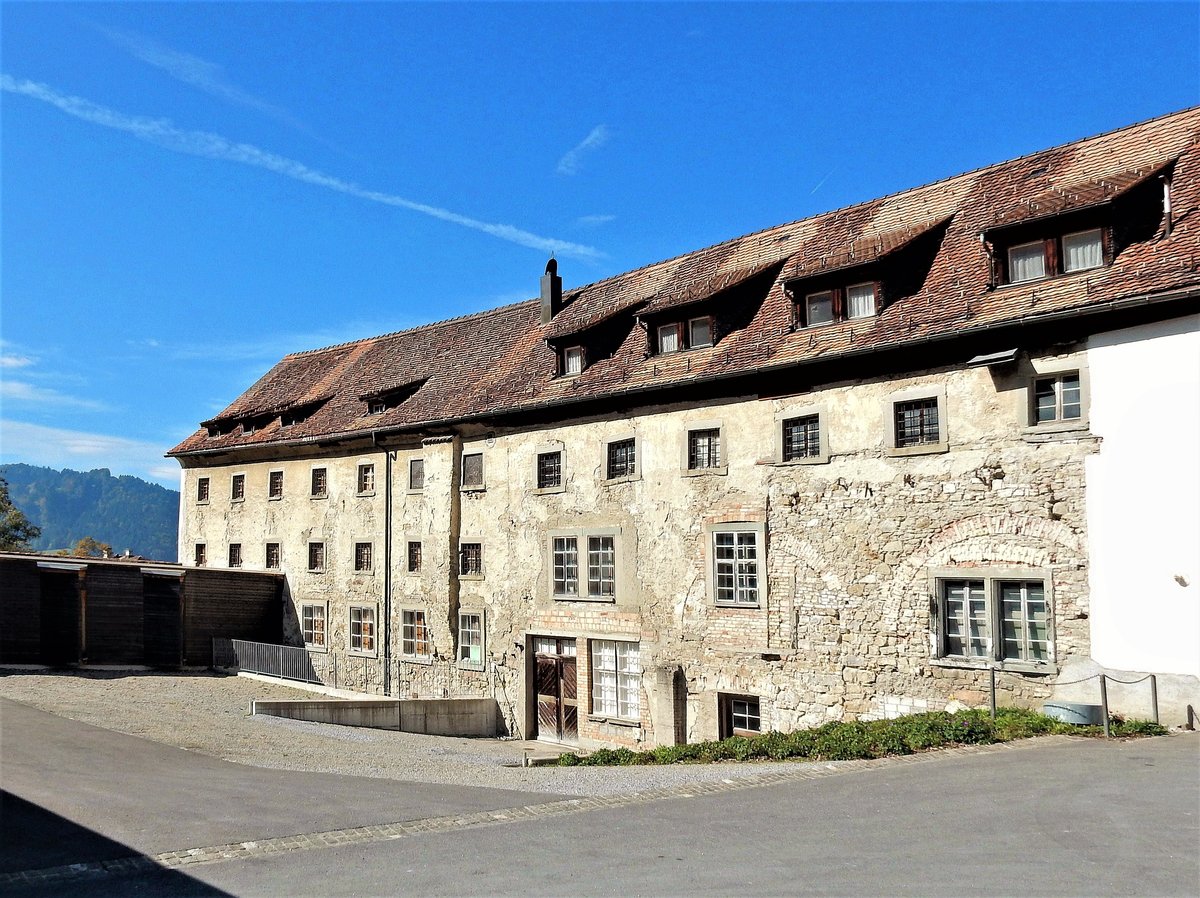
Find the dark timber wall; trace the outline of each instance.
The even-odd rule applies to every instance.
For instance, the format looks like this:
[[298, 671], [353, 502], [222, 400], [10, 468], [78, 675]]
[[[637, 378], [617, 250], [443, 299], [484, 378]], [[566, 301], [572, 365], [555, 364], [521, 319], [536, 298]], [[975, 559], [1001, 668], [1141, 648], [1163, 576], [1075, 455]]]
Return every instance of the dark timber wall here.
[[148, 665], [157, 667], [210, 666], [213, 637], [236, 638], [269, 643], [282, 643], [283, 577], [256, 572], [174, 567], [143, 567], [138, 563], [27, 556], [0, 556], [0, 664], [45, 664], [60, 666], [80, 663]]

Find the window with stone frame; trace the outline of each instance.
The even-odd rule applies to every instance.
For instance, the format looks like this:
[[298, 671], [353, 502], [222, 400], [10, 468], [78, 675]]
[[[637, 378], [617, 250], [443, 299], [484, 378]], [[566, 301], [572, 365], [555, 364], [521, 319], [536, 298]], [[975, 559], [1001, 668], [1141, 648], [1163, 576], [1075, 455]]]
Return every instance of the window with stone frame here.
[[197, 487], [196, 500], [198, 504], [207, 504], [210, 500], [210, 477], [201, 477], [197, 479]]
[[[552, 596], [558, 599], [584, 598], [594, 600], [615, 601], [617, 586], [617, 543], [615, 533], [579, 533], [552, 536], [551, 545]], [[581, 547], [585, 554], [581, 564]]]
[[375, 622], [376, 610], [374, 606], [351, 605], [349, 611], [350, 618], [349, 647], [351, 652], [360, 653], [374, 653], [376, 649], [375, 644]]
[[373, 544], [369, 542], [356, 542], [354, 549], [354, 570], [357, 572], [369, 572], [372, 570], [373, 558]]
[[238, 474], [233, 474], [231, 478], [231, 501], [243, 501], [245, 497], [245, 474], [240, 473]]
[[459, 552], [459, 559], [460, 565], [459, 570], [460, 576], [482, 576], [483, 572], [482, 555], [482, 544], [478, 542], [461, 542]]
[[301, 623], [303, 639], [307, 647], [314, 648], [326, 648], [326, 610], [323, 604], [306, 603], [301, 605]]
[[461, 481], [462, 489], [482, 489], [485, 483], [484, 478], [484, 462], [483, 453], [479, 452], [462, 454]]
[[782, 423], [782, 460], [786, 462], [820, 458], [822, 453], [821, 445], [820, 418], [819, 414], [808, 414], [797, 417], [784, 419]]
[[357, 477], [356, 490], [358, 495], [373, 495], [375, 492], [375, 468], [373, 463], [362, 463], [357, 466]]
[[942, 440], [937, 396], [895, 402], [893, 407], [894, 411], [894, 446], [899, 449], [931, 444], [939, 444]]
[[406, 564], [408, 573], [420, 573], [422, 569], [422, 543], [419, 541], [408, 541], [406, 548]]
[[324, 572], [326, 564], [326, 558], [325, 543], [321, 541], [313, 541], [308, 543], [308, 570], [311, 572]]
[[432, 655], [431, 639], [425, 610], [405, 609], [402, 614], [401, 651], [404, 656], [426, 658]]
[[640, 697], [641, 683], [640, 644], [636, 642], [611, 640], [590, 640], [591, 715], [616, 718], [627, 721], [640, 721]]
[[325, 498], [328, 494], [327, 468], [323, 467], [316, 467], [311, 470], [311, 479], [310, 496], [314, 498]]
[[269, 471], [268, 488], [268, 498], [273, 499], [280, 499], [283, 495], [284, 472], [281, 470]]
[[265, 552], [264, 565], [267, 570], [278, 570], [281, 566], [281, 544], [278, 542], [267, 542], [265, 545]]
[[719, 428], [706, 428], [688, 431], [687, 438], [687, 467], [689, 471], [722, 468], [721, 432]]
[[1080, 371], [1065, 371], [1036, 377], [1033, 382], [1033, 425], [1040, 425], [1059, 422], [1080, 421], [1083, 416], [1083, 404]]
[[563, 452], [559, 450], [537, 453], [537, 488], [541, 490], [552, 489], [562, 486], [562, 460]]
[[409, 464], [408, 490], [414, 492], [424, 490], [425, 480], [424, 459], [410, 459]]
[[231, 568], [237, 568], [242, 566], [242, 547], [240, 543], [231, 543], [228, 547], [228, 566]]
[[634, 477], [637, 472], [637, 464], [636, 441], [634, 437], [609, 442], [606, 447], [606, 479], [611, 480]]
[[460, 611], [459, 616], [458, 651], [458, 660], [460, 664], [471, 667], [482, 668], [483, 664], [484, 632], [483, 622], [484, 616], [482, 611]]
[[719, 731], [720, 738], [728, 738], [732, 736], [753, 736], [761, 732], [761, 723], [760, 700], [757, 696], [720, 693], [718, 697]]
[[959, 659], [984, 663], [1024, 662], [1041, 665], [1053, 661], [1050, 606], [1044, 579], [972, 576], [960, 579], [949, 577], [936, 579], [936, 621], [938, 657], [945, 659]]

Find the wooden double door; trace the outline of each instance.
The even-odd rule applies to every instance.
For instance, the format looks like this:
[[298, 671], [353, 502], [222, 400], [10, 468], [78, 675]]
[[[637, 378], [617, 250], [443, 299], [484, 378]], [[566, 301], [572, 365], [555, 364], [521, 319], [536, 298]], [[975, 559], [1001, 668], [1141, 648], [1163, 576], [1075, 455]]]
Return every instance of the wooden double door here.
[[535, 739], [574, 743], [578, 738], [578, 703], [576, 641], [572, 638], [546, 637], [538, 636], [534, 638], [535, 661], [534, 696], [537, 707]]

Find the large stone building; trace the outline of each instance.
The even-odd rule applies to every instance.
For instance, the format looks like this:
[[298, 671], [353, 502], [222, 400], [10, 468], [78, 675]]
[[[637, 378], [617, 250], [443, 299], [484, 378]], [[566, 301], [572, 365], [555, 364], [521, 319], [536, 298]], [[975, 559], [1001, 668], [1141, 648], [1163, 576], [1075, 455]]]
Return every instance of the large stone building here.
[[[1191, 110], [744, 237], [565, 291], [552, 260], [536, 300], [384, 336], [289, 356], [171, 453], [182, 463], [181, 559], [283, 571], [289, 594], [288, 635], [345, 686], [406, 697], [495, 696], [511, 733], [581, 744], [651, 745], [984, 701], [993, 673], [1003, 702], [1036, 703], [1076, 680], [1071, 697], [1096, 701], [1098, 670], [1157, 673], [1168, 718], [1200, 700], [1200, 614], [1197, 590], [1200, 322], [1200, 111]], [[1114, 704], [1145, 712], [1144, 685], [1114, 688]]]

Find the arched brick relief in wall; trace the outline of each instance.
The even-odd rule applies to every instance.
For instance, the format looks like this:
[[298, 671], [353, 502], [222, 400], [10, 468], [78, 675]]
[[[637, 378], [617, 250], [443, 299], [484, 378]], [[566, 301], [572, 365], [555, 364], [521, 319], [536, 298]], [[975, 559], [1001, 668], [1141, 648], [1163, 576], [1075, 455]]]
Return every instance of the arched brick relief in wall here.
[[932, 536], [922, 548], [897, 567], [889, 589], [883, 592], [880, 623], [884, 632], [898, 633], [902, 610], [923, 615], [926, 607], [924, 600], [913, 602], [912, 597], [926, 595], [929, 569], [968, 563], [1040, 568], [1083, 565], [1087, 557], [1082, 535], [1060, 521], [1017, 514], [978, 515], [960, 520]]

